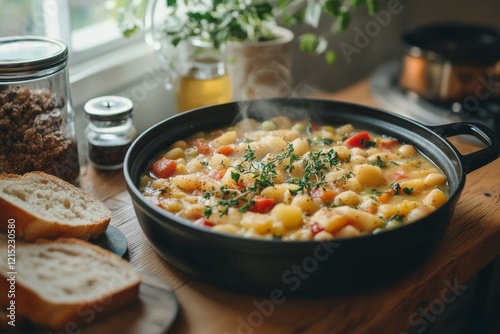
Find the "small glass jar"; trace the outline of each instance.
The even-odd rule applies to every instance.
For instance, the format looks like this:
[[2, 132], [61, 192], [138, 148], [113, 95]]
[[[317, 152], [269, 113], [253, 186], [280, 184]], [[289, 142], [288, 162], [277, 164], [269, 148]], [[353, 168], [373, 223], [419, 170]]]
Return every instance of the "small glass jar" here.
[[225, 46], [221, 45], [219, 48], [215, 48], [212, 43], [200, 40], [201, 39], [193, 38], [179, 45], [179, 52], [178, 59], [175, 63], [175, 72], [176, 77], [175, 90], [177, 112], [180, 113], [192, 109], [208, 105], [225, 103], [232, 101], [232, 88], [229, 76], [226, 69], [226, 63]]
[[87, 156], [90, 163], [96, 168], [102, 170], [115, 170], [123, 168], [124, 158], [130, 145], [135, 138], [137, 132], [132, 120], [133, 102], [128, 98], [117, 96], [103, 96], [91, 100], [86, 103], [84, 107], [89, 122], [86, 130], [87, 144]]
[[8, 37], [0, 39], [0, 173], [22, 174], [33, 171], [42, 171], [53, 175], [72, 183], [77, 183], [80, 174], [80, 170], [74, 121], [74, 111], [72, 106], [67, 68], [68, 49], [62, 42], [42, 37]]

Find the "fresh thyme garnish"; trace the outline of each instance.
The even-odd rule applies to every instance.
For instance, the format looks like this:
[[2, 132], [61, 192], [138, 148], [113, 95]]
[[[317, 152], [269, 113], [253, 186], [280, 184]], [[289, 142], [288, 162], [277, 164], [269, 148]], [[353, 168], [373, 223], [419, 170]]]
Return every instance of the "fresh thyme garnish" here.
[[383, 161], [379, 155], [377, 155], [376, 161], [371, 164], [379, 167], [381, 168], [386, 167], [387, 167], [387, 164]]
[[[245, 212], [249, 210], [255, 202], [255, 197], [259, 195], [265, 188], [275, 185], [275, 181], [279, 165], [286, 174], [286, 182], [298, 185], [298, 188], [291, 193], [294, 195], [300, 192], [307, 193], [325, 184], [325, 174], [333, 167], [338, 165], [339, 161], [336, 150], [331, 149], [326, 152], [322, 150], [310, 152], [305, 156], [301, 157], [294, 153], [293, 145], [290, 142], [279, 154], [265, 162], [256, 161], [255, 151], [249, 144], [245, 150], [241, 162], [237, 165], [232, 167], [237, 171], [231, 171], [231, 178], [237, 183], [241, 180], [241, 176], [251, 174], [254, 183], [249, 187], [237, 190], [228, 188], [224, 186], [206, 193], [203, 198], [208, 199], [212, 197], [216, 197], [221, 198], [215, 206], [206, 206], [204, 213], [207, 217], [213, 214], [215, 207], [221, 216], [227, 214], [230, 207], [237, 208], [241, 212]], [[304, 167], [304, 175], [299, 178], [289, 175], [294, 169], [296, 163], [301, 163]], [[344, 176], [347, 178], [351, 176]]]
[[403, 190], [405, 193], [405, 194], [410, 195], [414, 192], [414, 188], [412, 188], [404, 187]]

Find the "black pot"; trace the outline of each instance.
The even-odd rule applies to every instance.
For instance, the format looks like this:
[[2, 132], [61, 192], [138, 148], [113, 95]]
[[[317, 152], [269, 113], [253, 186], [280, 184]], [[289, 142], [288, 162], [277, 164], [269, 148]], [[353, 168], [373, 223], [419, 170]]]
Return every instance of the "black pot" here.
[[[457, 123], [434, 127], [428, 127], [411, 120], [383, 111], [359, 105], [324, 100], [304, 99], [269, 99], [226, 104], [201, 108], [172, 117], [148, 129], [132, 144], [125, 158], [124, 173], [135, 211], [142, 229], [154, 248], [171, 264], [197, 278], [227, 289], [260, 294], [308, 295], [348, 293], [390, 282], [422, 263], [436, 248], [442, 239], [464, 185], [466, 174], [491, 162], [500, 156], [499, 137], [484, 125], [469, 123]], [[212, 130], [230, 125], [241, 116], [240, 111], [257, 119], [263, 119], [262, 115], [276, 114], [295, 115], [303, 119], [308, 116], [327, 124], [353, 124], [356, 128], [369, 130], [394, 137], [413, 145], [436, 164], [446, 174], [451, 190], [449, 200], [441, 207], [425, 218], [400, 228], [375, 235], [328, 241], [302, 241], [298, 242], [250, 239], [217, 233], [193, 224], [157, 207], [144, 199], [137, 187], [140, 177], [156, 154], [165, 149], [174, 142], [202, 130]], [[478, 137], [487, 147], [469, 155], [462, 155], [444, 138], [461, 134], [469, 134]]]

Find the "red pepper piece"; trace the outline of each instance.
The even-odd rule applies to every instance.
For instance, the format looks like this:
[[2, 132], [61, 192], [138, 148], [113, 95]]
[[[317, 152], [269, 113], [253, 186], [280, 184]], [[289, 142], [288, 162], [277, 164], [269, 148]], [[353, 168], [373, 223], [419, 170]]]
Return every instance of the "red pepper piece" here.
[[167, 178], [174, 174], [176, 170], [177, 165], [175, 161], [162, 157], [151, 165], [150, 170], [150, 172], [154, 174], [156, 177], [161, 178]]

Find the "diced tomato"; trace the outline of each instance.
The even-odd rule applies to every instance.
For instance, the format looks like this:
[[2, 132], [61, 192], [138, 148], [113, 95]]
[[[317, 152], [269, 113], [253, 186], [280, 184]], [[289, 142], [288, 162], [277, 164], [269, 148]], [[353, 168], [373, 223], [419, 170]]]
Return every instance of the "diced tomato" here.
[[379, 140], [377, 140], [377, 146], [384, 148], [389, 148], [397, 146], [400, 144], [397, 140], [392, 139], [388, 138], [382, 138]]
[[177, 165], [175, 161], [173, 160], [162, 157], [151, 165], [150, 170], [150, 172], [154, 174], [156, 177], [161, 178], [167, 178], [174, 174], [176, 170]]
[[196, 140], [193, 144], [197, 147], [198, 151], [198, 153], [205, 155], [208, 155], [212, 153], [212, 149], [209, 145], [209, 144], [205, 142], [200, 140]]
[[322, 231], [324, 231], [324, 228], [317, 222], [312, 222], [309, 226], [310, 229], [313, 235], [314, 236]]
[[272, 198], [264, 197], [260, 196], [256, 196], [254, 199], [254, 203], [250, 206], [249, 211], [255, 212], [258, 213], [266, 213], [270, 212], [275, 205], [275, 200]]
[[221, 147], [217, 148], [215, 152], [221, 154], [226, 155], [224, 156], [229, 156], [233, 154], [234, 153], [234, 149], [230, 146], [229, 145], [225, 145], [223, 146], [219, 146]]
[[214, 171], [210, 172], [209, 176], [216, 180], [221, 180], [224, 176], [227, 170], [228, 169], [222, 169], [218, 171]]
[[216, 225], [214, 223], [210, 221], [205, 218], [200, 218], [193, 222], [196, 225], [208, 227], [212, 227]]
[[364, 131], [356, 134], [350, 137], [344, 141], [344, 144], [351, 147], [366, 148], [367, 144], [371, 139], [371, 138], [368, 132]]

